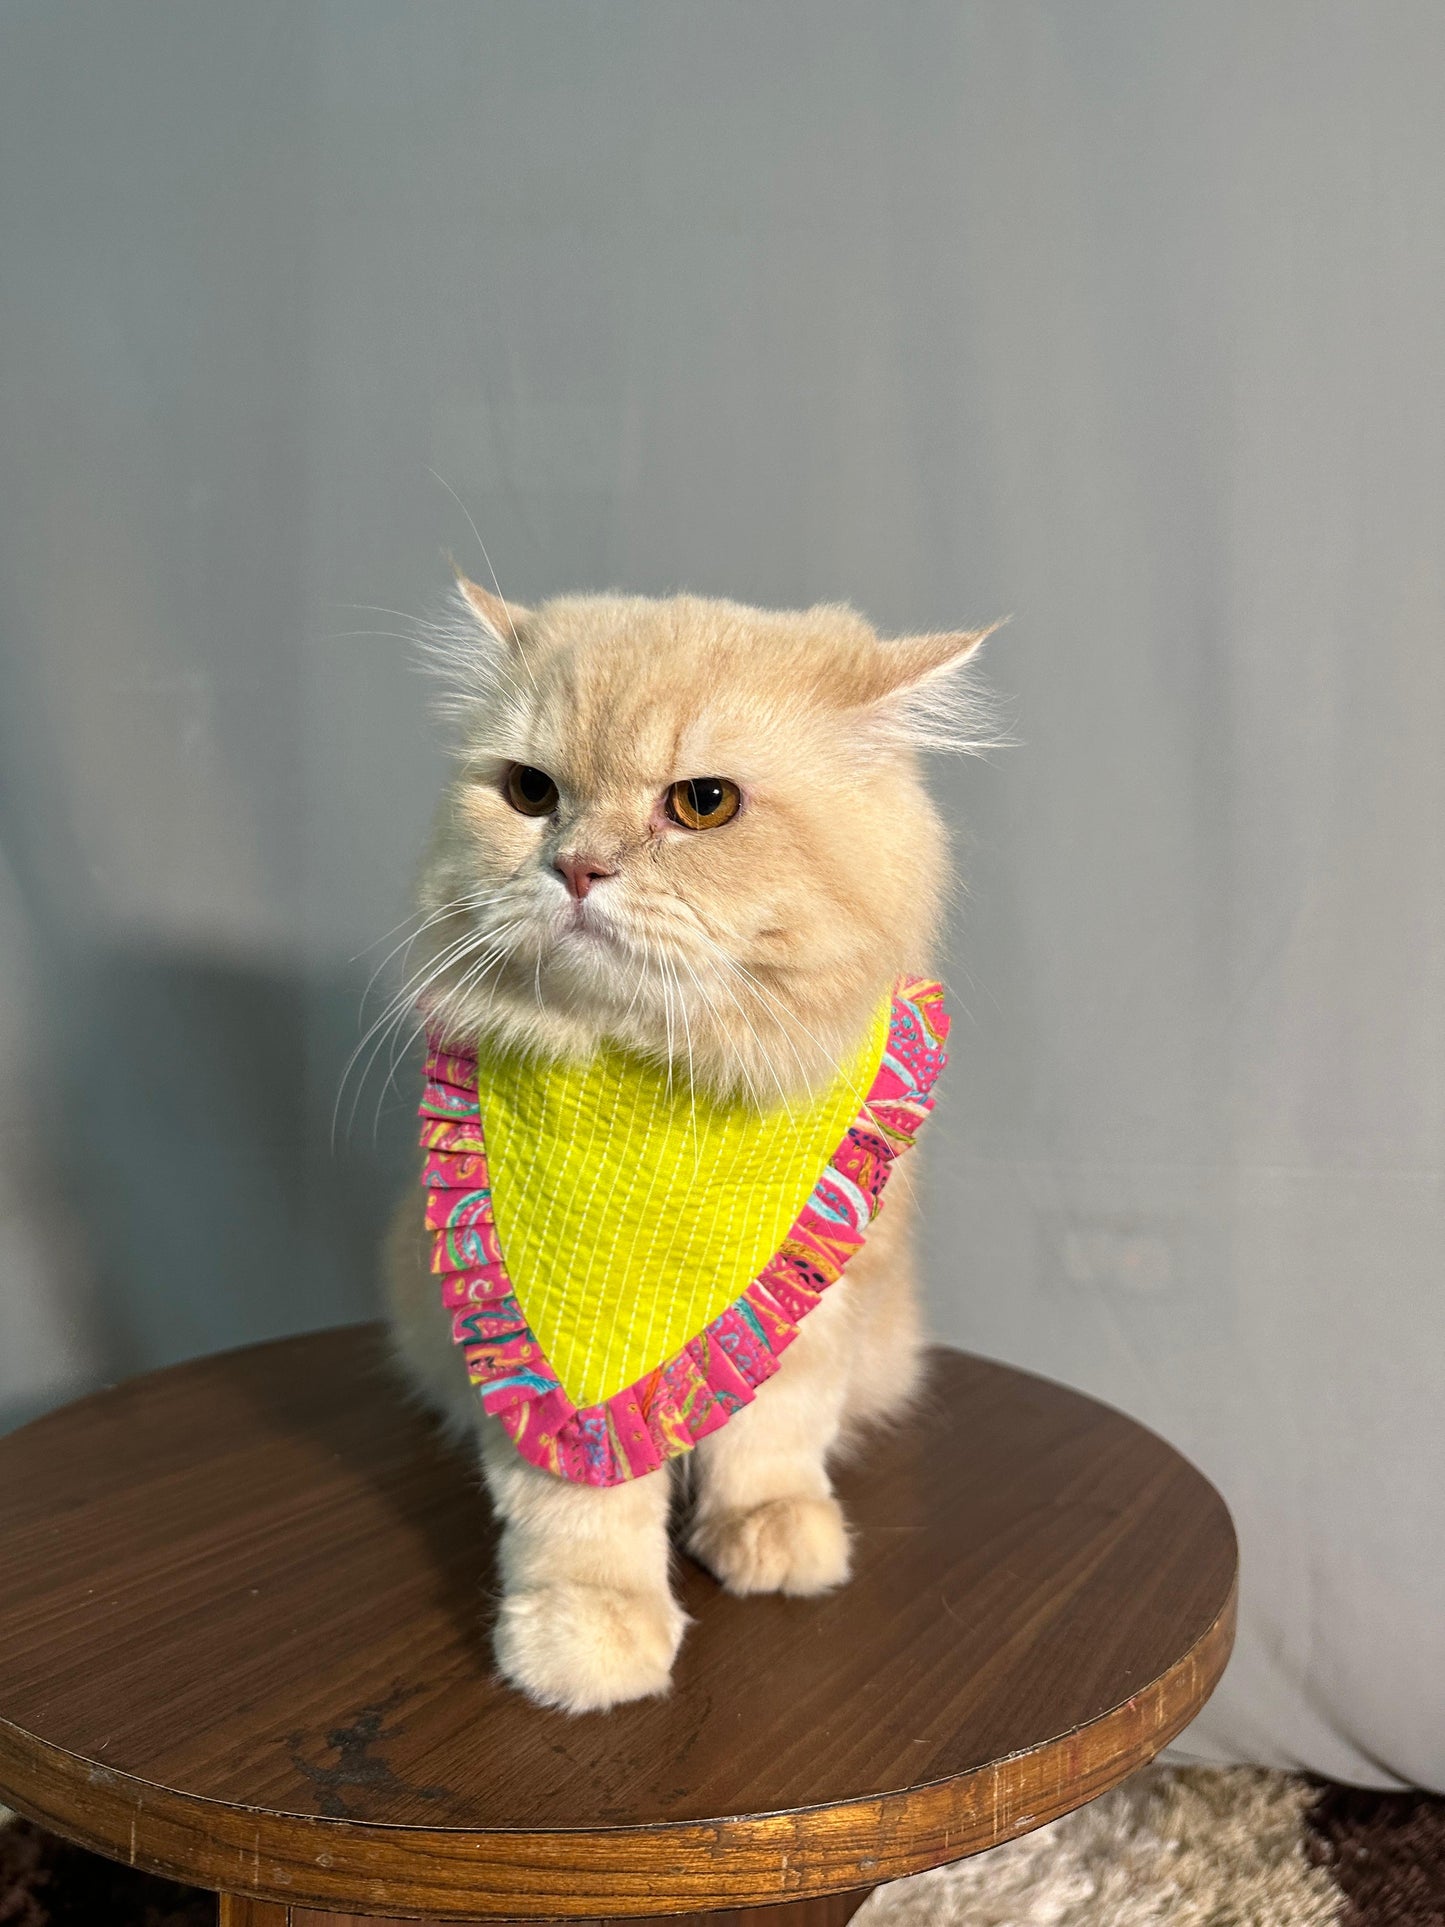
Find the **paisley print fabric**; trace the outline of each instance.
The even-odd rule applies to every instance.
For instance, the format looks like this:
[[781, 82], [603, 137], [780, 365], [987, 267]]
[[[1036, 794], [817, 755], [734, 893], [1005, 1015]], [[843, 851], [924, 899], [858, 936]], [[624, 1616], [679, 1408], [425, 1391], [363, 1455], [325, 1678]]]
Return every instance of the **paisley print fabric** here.
[[[525, 1459], [575, 1482], [603, 1485], [646, 1474], [694, 1445], [752, 1399], [807, 1315], [861, 1244], [894, 1160], [912, 1144], [933, 1103], [933, 1087], [946, 1059], [947, 1021], [940, 984], [911, 980], [898, 984], [862, 1054], [814, 1112], [814, 1124], [852, 1113], [830, 1156], [820, 1147], [814, 1176], [797, 1181], [798, 1209], [779, 1216], [771, 1193], [756, 1223], [788, 1226], [741, 1291], [727, 1281], [727, 1241], [703, 1250], [718, 1279], [688, 1274], [683, 1312], [667, 1302], [676, 1272], [637, 1277], [616, 1304], [626, 1310], [641, 1290], [663, 1295], [664, 1315], [650, 1321], [656, 1358], [646, 1356], [647, 1337], [613, 1354], [639, 1366], [614, 1390], [603, 1374], [579, 1372], [574, 1346], [564, 1382], [508, 1269], [488, 1157], [484, 1113], [497, 1066], [431, 1041], [422, 1105], [426, 1222], [432, 1240], [432, 1266], [484, 1409], [498, 1416]], [[571, 1171], [594, 1187], [633, 1191], [634, 1167], [622, 1185], [602, 1145]], [[525, 1202], [524, 1161], [518, 1158], [503, 1223], [511, 1223]], [[744, 1157], [757, 1156], [757, 1141], [734, 1138]], [[700, 1304], [699, 1328], [682, 1336]], [[743, 1190], [761, 1173], [738, 1173]], [[647, 1155], [647, 1133], [632, 1144]], [[711, 1147], [729, 1142], [722, 1126]], [[687, 1114], [688, 1098], [672, 1099]]]

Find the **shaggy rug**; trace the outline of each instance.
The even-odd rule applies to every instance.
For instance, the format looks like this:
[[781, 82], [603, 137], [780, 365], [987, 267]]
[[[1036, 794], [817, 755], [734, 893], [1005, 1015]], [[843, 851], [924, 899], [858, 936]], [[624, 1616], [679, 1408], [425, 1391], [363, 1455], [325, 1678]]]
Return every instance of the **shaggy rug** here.
[[[1254, 1770], [1150, 1769], [1077, 1813], [981, 1856], [878, 1889], [855, 1918], [857, 1927], [1445, 1927], [1445, 1800], [1422, 1794], [1377, 1794]], [[213, 1897], [103, 1861], [17, 1820], [0, 1828], [0, 1923], [5, 1927], [213, 1927]]]

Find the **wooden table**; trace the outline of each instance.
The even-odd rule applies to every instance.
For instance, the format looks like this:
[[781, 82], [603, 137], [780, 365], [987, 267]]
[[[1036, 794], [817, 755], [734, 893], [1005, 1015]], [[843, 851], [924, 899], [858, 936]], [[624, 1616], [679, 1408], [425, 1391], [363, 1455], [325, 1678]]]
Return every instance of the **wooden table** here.
[[755, 1927], [839, 1927], [874, 1884], [986, 1849], [1090, 1800], [1146, 1761], [1199, 1710], [1222, 1672], [1232, 1641], [1237, 1552], [1227, 1510], [1206, 1480], [1157, 1436], [1088, 1398], [999, 1364], [939, 1351], [920, 1414], [838, 1480], [857, 1534], [857, 1574], [825, 1600], [733, 1599], [685, 1563], [680, 1591], [692, 1619], [670, 1697], [578, 1719], [536, 1709], [492, 1678], [486, 1626], [495, 1589], [491, 1528], [476, 1476], [397, 1395], [374, 1326], [326, 1332], [196, 1361], [85, 1399], [0, 1440], [0, 1797], [53, 1831], [117, 1859], [218, 1890], [228, 1927], [312, 1927], [390, 1918], [603, 1918], [740, 1909]]

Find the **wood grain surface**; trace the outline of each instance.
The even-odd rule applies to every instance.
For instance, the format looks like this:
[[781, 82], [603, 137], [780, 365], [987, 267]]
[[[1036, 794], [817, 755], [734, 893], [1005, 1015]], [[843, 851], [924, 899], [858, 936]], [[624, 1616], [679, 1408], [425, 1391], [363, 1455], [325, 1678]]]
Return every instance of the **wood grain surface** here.
[[[844, 1927], [871, 1892], [871, 1888], [773, 1905], [667, 1916], [668, 1927]], [[407, 1927], [407, 1923], [392, 1916], [341, 1914], [232, 1895], [221, 1895], [218, 1927]], [[455, 1921], [452, 1927], [500, 1927], [495, 1918], [474, 1917], [471, 1922]], [[628, 1927], [628, 1922], [612, 1916], [611, 1927]], [[586, 1922], [572, 1922], [569, 1927], [587, 1927]], [[545, 1927], [532, 1921], [524, 1927]]]
[[308, 1335], [180, 1366], [91, 1397], [0, 1440], [0, 1797], [61, 1834], [121, 1860], [232, 1893], [367, 1916], [574, 1918], [675, 1913], [842, 1893], [981, 1850], [1082, 1804], [1149, 1758], [1198, 1711], [1221, 1673], [1232, 1641], [1236, 1551], [1228, 1513], [1208, 1482], [1162, 1440], [1108, 1408], [1027, 1373], [940, 1351], [916, 1416], [838, 1480], [856, 1530], [857, 1576], [825, 1600], [731, 1599], [684, 1561], [679, 1590], [692, 1619], [671, 1697], [577, 1719], [535, 1708], [493, 1679], [487, 1640], [495, 1588], [492, 1530], [475, 1473], [397, 1393], [374, 1326]]

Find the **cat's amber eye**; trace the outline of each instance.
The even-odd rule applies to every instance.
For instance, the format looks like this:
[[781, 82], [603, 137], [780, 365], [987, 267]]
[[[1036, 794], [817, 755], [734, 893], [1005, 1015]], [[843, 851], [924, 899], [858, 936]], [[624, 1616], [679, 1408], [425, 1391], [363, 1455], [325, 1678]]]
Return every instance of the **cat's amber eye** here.
[[674, 822], [690, 830], [708, 829], [728, 822], [738, 814], [742, 799], [738, 786], [730, 780], [718, 777], [702, 777], [677, 782], [670, 786], [665, 799], [666, 812]]
[[532, 766], [512, 765], [505, 778], [503, 788], [507, 800], [518, 813], [533, 817], [548, 815], [556, 808], [559, 798], [557, 786], [546, 773]]

